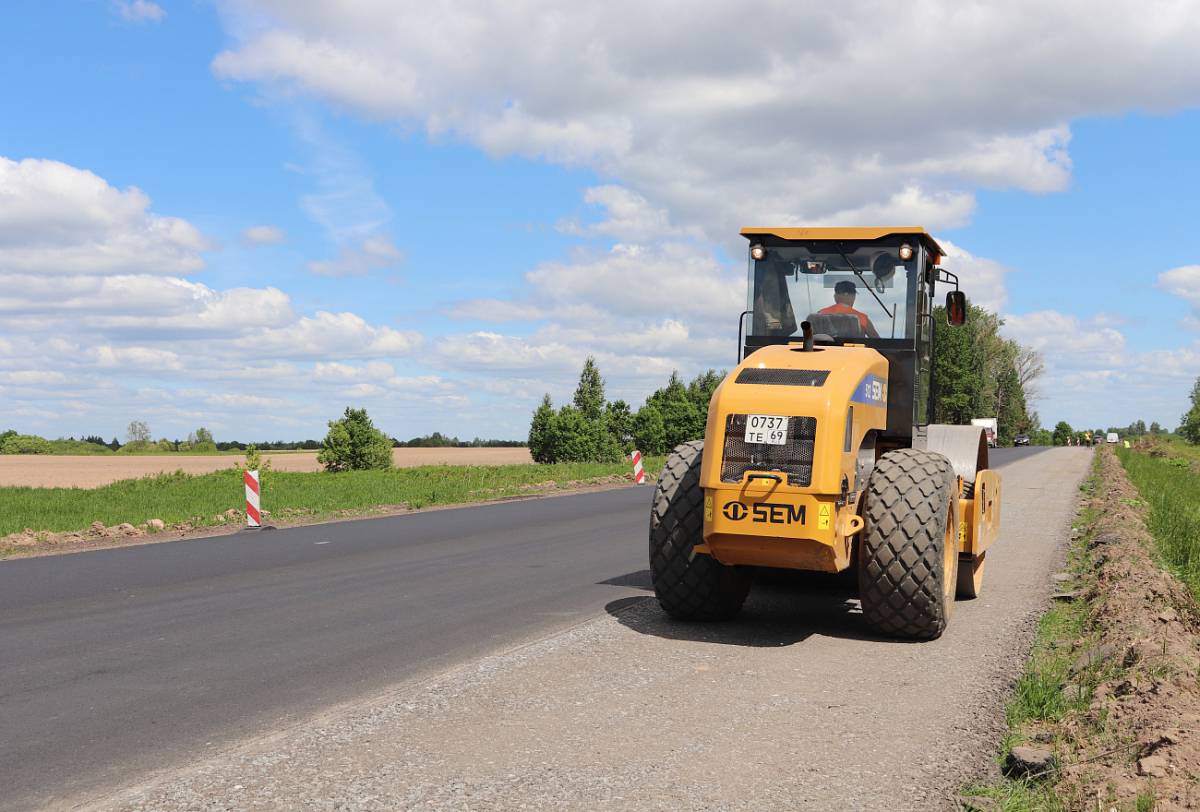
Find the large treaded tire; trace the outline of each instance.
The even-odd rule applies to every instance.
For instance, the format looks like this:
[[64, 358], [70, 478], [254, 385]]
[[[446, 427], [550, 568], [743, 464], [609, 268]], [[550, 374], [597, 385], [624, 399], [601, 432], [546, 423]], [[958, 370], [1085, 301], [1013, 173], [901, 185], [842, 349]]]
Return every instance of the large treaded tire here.
[[703, 491], [699, 483], [703, 440], [680, 444], [669, 455], [659, 478], [652, 506], [649, 537], [650, 570], [656, 596], [663, 609], [675, 619], [709, 621], [729, 619], [739, 612], [749, 591], [750, 579], [746, 573], [734, 567], [725, 566], [707, 554], [695, 554], [692, 549], [703, 541]]
[[908, 639], [926, 640], [940, 637], [952, 613], [958, 562], [955, 527], [950, 524], [956, 479], [950, 461], [942, 454], [916, 449], [901, 449], [887, 453], [878, 460], [868, 482], [859, 557], [859, 591], [865, 621], [883, 634]]

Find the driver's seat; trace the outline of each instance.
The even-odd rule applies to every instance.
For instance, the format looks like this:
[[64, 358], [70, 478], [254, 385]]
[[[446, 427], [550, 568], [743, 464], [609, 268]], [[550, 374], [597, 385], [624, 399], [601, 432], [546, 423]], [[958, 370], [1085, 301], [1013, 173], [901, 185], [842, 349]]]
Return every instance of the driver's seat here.
[[815, 334], [824, 334], [840, 339], [865, 337], [860, 320], [857, 316], [850, 314], [830, 314], [812, 313], [806, 318]]

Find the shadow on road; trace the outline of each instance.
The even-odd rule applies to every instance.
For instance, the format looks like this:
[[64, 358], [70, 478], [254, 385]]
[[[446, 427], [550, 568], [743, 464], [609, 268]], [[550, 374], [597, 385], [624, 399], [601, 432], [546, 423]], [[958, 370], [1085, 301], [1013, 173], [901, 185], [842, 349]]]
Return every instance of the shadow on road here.
[[[856, 597], [846, 578], [812, 573], [768, 571], [756, 573], [754, 584], [742, 612], [732, 621], [711, 623], [674, 620], [664, 613], [653, 597], [625, 597], [606, 604], [606, 611], [625, 626], [640, 633], [671, 639], [750, 647], [781, 647], [799, 643], [815, 634], [844, 639], [897, 642], [874, 635], [864, 626]], [[605, 580], [602, 584], [652, 590], [649, 572], [643, 570]]]
[[644, 569], [607, 579], [597, 583], [604, 585], [630, 587], [649, 591], [653, 591], [650, 570]]

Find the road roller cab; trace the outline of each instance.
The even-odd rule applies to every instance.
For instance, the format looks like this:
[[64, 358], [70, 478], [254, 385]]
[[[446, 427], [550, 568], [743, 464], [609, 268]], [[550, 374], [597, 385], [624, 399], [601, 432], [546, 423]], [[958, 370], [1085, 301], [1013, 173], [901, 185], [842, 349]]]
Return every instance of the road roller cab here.
[[945, 629], [956, 597], [976, 597], [981, 586], [986, 551], [998, 532], [999, 478], [988, 469], [987, 441], [979, 427], [931, 425], [935, 285], [953, 285], [946, 298], [947, 319], [954, 325], [966, 321], [966, 305], [956, 277], [937, 267], [942, 251], [934, 239], [921, 228], [754, 228], [742, 230], [749, 241], [749, 302], [739, 327], [739, 363], [712, 396], [704, 440], [682, 445], [670, 455], [658, 485], [651, 520], [650, 559], [656, 593], [666, 612], [680, 619], [721, 619], [737, 613], [749, 590], [751, 566], [835, 572], [857, 567], [864, 618], [879, 631], [908, 638], [933, 638]]

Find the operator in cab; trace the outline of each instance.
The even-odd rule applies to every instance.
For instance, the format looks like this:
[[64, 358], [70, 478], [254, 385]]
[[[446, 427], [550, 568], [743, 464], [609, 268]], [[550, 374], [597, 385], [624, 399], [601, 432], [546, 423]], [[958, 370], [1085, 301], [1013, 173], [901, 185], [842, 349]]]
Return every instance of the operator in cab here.
[[835, 286], [834, 293], [835, 303], [819, 310], [818, 314], [833, 315], [854, 315], [859, 321], [864, 335], [870, 338], [879, 338], [879, 335], [867, 315], [853, 307], [856, 298], [857, 290], [855, 283], [849, 280], [841, 280]]

